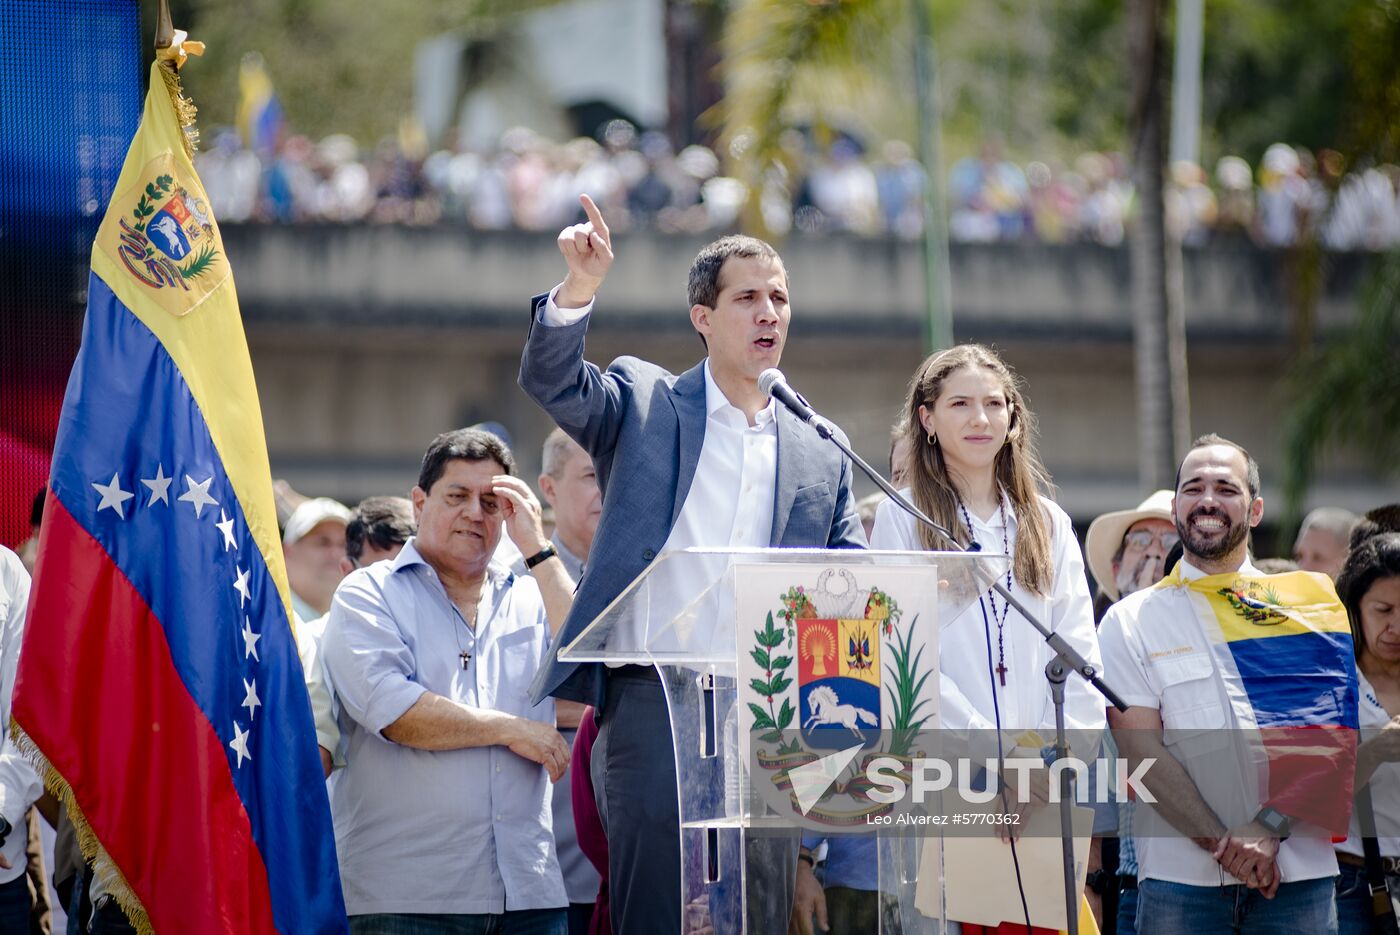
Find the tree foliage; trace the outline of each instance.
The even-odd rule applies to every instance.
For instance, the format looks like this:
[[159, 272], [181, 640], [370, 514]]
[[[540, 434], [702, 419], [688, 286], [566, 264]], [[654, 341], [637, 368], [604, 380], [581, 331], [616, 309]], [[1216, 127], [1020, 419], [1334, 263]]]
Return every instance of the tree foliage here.
[[[1394, 251], [1377, 262], [1360, 302], [1358, 320], [1324, 344], [1301, 354], [1292, 371], [1292, 407], [1288, 415], [1285, 449], [1284, 529], [1296, 525], [1311, 483], [1329, 445], [1339, 443], [1355, 445], [1379, 472], [1400, 477], [1400, 251]], [[1364, 169], [1373, 164], [1400, 160], [1400, 55], [1400, 0], [1364, 0], [1349, 6], [1346, 21], [1347, 77], [1342, 96], [1342, 156], [1349, 169]]]
[[1283, 529], [1292, 529], [1300, 517], [1304, 500], [1317, 468], [1324, 463], [1329, 445], [1346, 444], [1357, 447], [1375, 469], [1390, 477], [1400, 475], [1400, 252], [1392, 252], [1380, 260], [1361, 301], [1358, 319], [1333, 341], [1303, 356], [1292, 372], [1294, 403], [1286, 422]]
[[317, 138], [335, 132], [346, 132], [366, 144], [397, 131], [401, 116], [412, 111], [415, 49], [419, 42], [449, 32], [475, 37], [491, 35], [509, 23], [512, 14], [545, 4], [543, 0], [455, 0], [451, 3], [428, 0], [377, 0], [373, 3], [348, 3], [330, 0], [172, 0], [172, 15], [176, 25], [207, 44], [207, 54], [182, 76], [205, 127], [235, 124], [239, 97], [239, 63], [247, 52], [261, 53], [291, 129]]

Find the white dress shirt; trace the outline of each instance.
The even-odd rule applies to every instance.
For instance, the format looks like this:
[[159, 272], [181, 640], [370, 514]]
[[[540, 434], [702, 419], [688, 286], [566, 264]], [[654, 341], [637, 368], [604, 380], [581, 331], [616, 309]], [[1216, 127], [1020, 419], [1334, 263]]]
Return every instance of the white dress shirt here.
[[0, 883], [9, 883], [26, 872], [26, 849], [28, 841], [27, 811], [42, 793], [40, 780], [31, 762], [19, 750], [9, 735], [12, 697], [15, 683], [30, 590], [30, 578], [18, 556], [8, 548], [0, 547], [0, 722], [5, 728], [0, 734], [0, 813], [12, 826], [0, 853], [10, 865], [8, 869], [0, 869]]
[[[1146, 588], [1124, 598], [1108, 610], [1100, 629], [1108, 680], [1128, 705], [1160, 710], [1165, 748], [1179, 760], [1207, 805], [1228, 828], [1248, 823], [1262, 806], [1258, 767], [1247, 733], [1235, 712], [1202, 618], [1211, 608], [1186, 588], [1174, 586]], [[1224, 871], [1211, 855], [1172, 827], [1150, 804], [1138, 803], [1132, 824], [1140, 879], [1155, 879], [1187, 885], [1215, 887], [1242, 883]], [[1316, 831], [1299, 829], [1280, 845], [1277, 862], [1285, 883], [1337, 875], [1337, 864], [1331, 842]], [[1188, 582], [1203, 577], [1204, 573], [1183, 560], [1182, 575]], [[1262, 574], [1246, 560], [1240, 574]]]
[[[774, 401], [757, 413], [754, 425], [750, 425], [744, 412], [732, 404], [714, 380], [708, 358], [703, 365], [706, 417], [704, 437], [694, 477], [685, 500], [660, 554], [693, 547], [765, 547], [770, 546], [776, 497], [777, 433]], [[592, 311], [592, 303], [577, 309], [560, 309], [554, 302], [557, 286], [539, 312], [539, 323], [549, 327], [574, 324]], [[664, 564], [651, 573], [651, 595], [694, 594], [694, 581], [676, 581], [673, 588], [664, 580], [671, 567]], [[668, 616], [682, 608], [654, 604], [649, 626], [654, 630], [670, 621]], [[687, 640], [694, 645], [705, 645], [709, 640], [704, 634], [691, 634]], [[684, 573], [685, 569], [677, 567], [674, 574]]]
[[295, 636], [311, 706], [318, 745], [330, 753], [335, 767], [344, 766], [344, 752], [341, 748], [341, 734], [338, 724], [338, 705], [321, 657], [321, 644], [329, 614], [309, 620], [297, 618]]
[[[1001, 617], [1004, 600], [991, 592], [939, 628], [941, 727], [956, 731], [977, 731], [970, 739], [974, 759], [996, 758], [995, 713], [991, 672], [999, 661], [997, 625], [992, 616]], [[1052, 578], [1048, 595], [1036, 595], [1015, 581], [1011, 591], [1045, 625], [1064, 636], [1089, 662], [1102, 670], [1083, 558], [1068, 515], [1053, 500], [1040, 498], [1050, 523]], [[1024, 731], [1036, 731], [1046, 744], [1054, 742], [1054, 713], [1044, 669], [1053, 655], [1037, 631], [1016, 610], [1008, 610], [1002, 629], [1007, 685], [996, 679], [995, 690], [1007, 753]], [[1066, 685], [1066, 725], [1072, 753], [1085, 760], [1092, 758], [1106, 724], [1104, 698], [1084, 680], [1072, 674]], [[888, 499], [879, 505], [870, 541], [873, 549], [923, 551], [913, 518]], [[1010, 503], [1003, 497], [1003, 509], [985, 521], [969, 512], [973, 536], [986, 553], [1000, 553], [1003, 547], [1003, 514], [1006, 521], [1005, 542], [1014, 554], [1018, 523]], [[988, 660], [988, 628], [990, 632], [991, 656]]]

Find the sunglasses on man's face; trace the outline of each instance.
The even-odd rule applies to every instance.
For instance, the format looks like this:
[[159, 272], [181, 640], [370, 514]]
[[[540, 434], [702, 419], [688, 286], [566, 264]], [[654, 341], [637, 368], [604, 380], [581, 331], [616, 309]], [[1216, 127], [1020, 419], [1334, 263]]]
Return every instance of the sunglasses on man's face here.
[[1137, 549], [1145, 549], [1150, 545], [1154, 538], [1160, 543], [1161, 548], [1165, 551], [1170, 551], [1179, 541], [1179, 534], [1173, 530], [1163, 530], [1155, 533], [1149, 530], [1137, 530], [1126, 534], [1124, 538], [1125, 546]]

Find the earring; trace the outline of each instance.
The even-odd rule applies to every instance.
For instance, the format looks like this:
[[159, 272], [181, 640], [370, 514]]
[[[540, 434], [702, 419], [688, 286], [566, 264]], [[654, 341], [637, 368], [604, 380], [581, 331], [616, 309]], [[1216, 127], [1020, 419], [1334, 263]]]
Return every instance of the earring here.
[[928, 445], [936, 447], [938, 444], [937, 436], [933, 433], [930, 432], [927, 437]]

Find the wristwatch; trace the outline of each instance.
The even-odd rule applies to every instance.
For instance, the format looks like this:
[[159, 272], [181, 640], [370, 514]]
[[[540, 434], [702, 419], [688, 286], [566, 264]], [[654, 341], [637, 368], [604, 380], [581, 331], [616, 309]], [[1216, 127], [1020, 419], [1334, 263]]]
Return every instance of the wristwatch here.
[[1287, 840], [1291, 832], [1291, 821], [1287, 816], [1268, 806], [1264, 806], [1255, 816], [1254, 821], [1262, 826], [1281, 841]]
[[1099, 895], [1105, 894], [1109, 887], [1110, 877], [1107, 871], [1102, 867], [1091, 872], [1086, 875], [1086, 886], [1095, 893]]
[[555, 557], [557, 552], [554, 546], [551, 544], [546, 546], [537, 553], [523, 561], [527, 569], [532, 569], [550, 558]]

